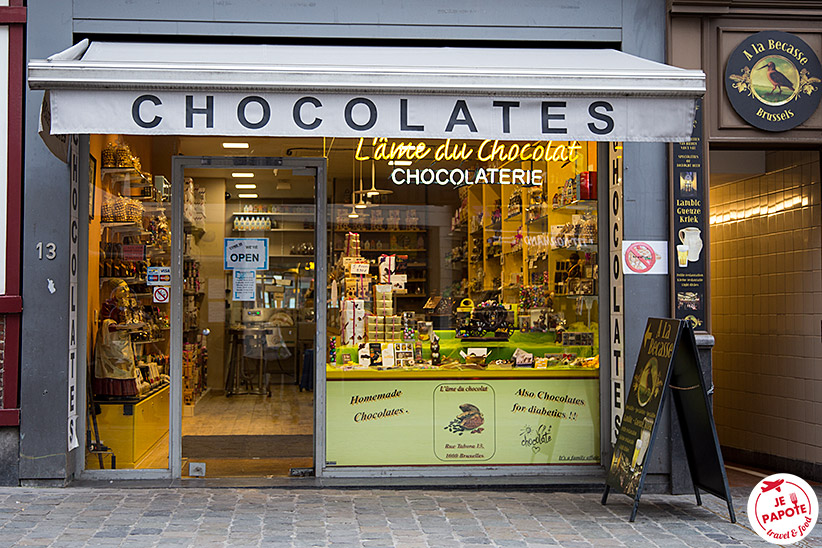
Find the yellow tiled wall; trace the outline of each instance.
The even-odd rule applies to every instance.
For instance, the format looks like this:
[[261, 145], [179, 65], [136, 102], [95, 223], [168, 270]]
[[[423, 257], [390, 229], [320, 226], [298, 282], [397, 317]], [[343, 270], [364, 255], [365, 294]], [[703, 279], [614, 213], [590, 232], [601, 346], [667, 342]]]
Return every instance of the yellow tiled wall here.
[[820, 165], [818, 152], [776, 151], [764, 153], [764, 173], [740, 177], [712, 176], [710, 192], [712, 332], [717, 340], [713, 353], [715, 418], [721, 445], [813, 463], [822, 463], [822, 234], [820, 204]]

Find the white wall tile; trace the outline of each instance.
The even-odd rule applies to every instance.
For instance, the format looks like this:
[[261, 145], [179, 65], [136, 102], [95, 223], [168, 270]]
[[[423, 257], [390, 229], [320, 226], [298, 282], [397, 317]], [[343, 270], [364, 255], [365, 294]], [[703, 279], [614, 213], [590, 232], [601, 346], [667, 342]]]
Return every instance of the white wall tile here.
[[[730, 212], [749, 216], [737, 222], [715, 223], [711, 228], [712, 275], [711, 290], [714, 335], [717, 341], [713, 355], [716, 389], [715, 415], [722, 443], [748, 450], [769, 452], [779, 456], [822, 463], [822, 339], [820, 329], [822, 318], [822, 233], [818, 152], [775, 151], [766, 155], [768, 169], [777, 171], [758, 178], [729, 183], [711, 190], [711, 214], [715, 216]], [[776, 207], [784, 208], [780, 213], [773, 212]], [[759, 206], [759, 215], [751, 214]]]

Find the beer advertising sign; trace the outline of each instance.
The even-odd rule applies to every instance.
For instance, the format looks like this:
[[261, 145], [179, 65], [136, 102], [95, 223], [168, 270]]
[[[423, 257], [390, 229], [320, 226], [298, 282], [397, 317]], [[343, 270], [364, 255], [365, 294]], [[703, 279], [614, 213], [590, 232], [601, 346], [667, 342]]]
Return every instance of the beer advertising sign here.
[[790, 130], [806, 121], [818, 108], [822, 94], [822, 67], [818, 58], [810, 46], [796, 35], [778, 31], [764, 31], [749, 36], [729, 56], [725, 73], [725, 91], [734, 109], [747, 123], [766, 131], [778, 132]]

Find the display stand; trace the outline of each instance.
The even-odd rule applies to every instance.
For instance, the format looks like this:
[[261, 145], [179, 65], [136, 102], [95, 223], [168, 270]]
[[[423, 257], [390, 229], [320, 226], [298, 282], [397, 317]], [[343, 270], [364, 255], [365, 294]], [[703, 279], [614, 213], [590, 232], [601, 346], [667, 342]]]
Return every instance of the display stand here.
[[635, 521], [647, 471], [646, 465], [653, 450], [660, 417], [665, 401], [672, 398], [681, 430], [697, 505], [702, 505], [700, 489], [719, 497], [727, 502], [731, 523], [736, 522], [730, 490], [691, 324], [683, 320], [649, 318], [647, 324], [640, 353], [619, 430], [602, 500], [604, 506], [612, 488], [632, 497], [634, 501], [630, 521]]
[[105, 442], [116, 457], [119, 468], [138, 468], [141, 462], [150, 452], [169, 432], [169, 385], [158, 387], [151, 393], [139, 400], [127, 400], [98, 401], [100, 412], [96, 418], [100, 431], [105, 432]]

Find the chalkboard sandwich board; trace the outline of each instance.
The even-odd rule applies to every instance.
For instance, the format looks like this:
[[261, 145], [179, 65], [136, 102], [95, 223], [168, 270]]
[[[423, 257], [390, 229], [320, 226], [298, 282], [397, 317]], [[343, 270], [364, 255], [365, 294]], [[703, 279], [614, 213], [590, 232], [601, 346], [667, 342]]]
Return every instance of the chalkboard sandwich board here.
[[672, 398], [681, 430], [697, 503], [701, 505], [700, 489], [727, 501], [731, 523], [736, 521], [726, 474], [691, 324], [687, 321], [672, 319], [649, 318], [644, 332], [642, 344], [613, 453], [601, 504], [606, 504], [609, 491], [613, 489], [632, 497], [634, 501], [630, 522], [635, 520], [646, 474], [646, 465], [653, 450], [658, 421], [665, 401]]

